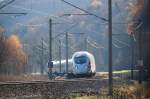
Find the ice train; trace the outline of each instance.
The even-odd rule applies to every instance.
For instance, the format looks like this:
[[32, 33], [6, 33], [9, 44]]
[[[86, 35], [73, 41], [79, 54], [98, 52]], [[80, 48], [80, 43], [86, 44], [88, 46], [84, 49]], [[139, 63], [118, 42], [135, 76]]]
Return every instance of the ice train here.
[[[71, 59], [69, 59], [69, 67], [68, 65], [69, 69], [69, 73], [67, 74], [74, 76], [80, 76], [78, 77], [83, 76], [90, 76], [95, 75], [96, 71], [96, 66], [94, 56], [90, 53], [86, 51], [78, 51], [80, 52], [76, 52], [73, 54]], [[58, 67], [60, 65], [59, 62], [60, 61], [54, 61], [54, 67]], [[64, 60], [62, 60], [62, 64], [61, 64], [62, 66], [66, 66], [66, 61]]]
[[96, 72], [96, 68], [94, 56], [90, 53], [85, 51], [81, 51], [79, 52], [75, 52], [72, 57], [73, 66], [72, 64], [73, 68], [72, 69], [72, 73], [73, 75], [82, 76], [90, 76], [95, 74]]

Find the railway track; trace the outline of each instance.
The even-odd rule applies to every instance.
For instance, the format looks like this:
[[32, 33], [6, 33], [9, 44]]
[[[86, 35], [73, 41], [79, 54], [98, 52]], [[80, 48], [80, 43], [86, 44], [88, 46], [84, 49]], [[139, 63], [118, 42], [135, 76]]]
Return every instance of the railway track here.
[[[8, 99], [6, 98], [12, 99], [12, 97], [18, 97], [35, 96], [67, 96], [73, 93], [100, 93], [101, 91], [101, 89], [105, 88], [105, 90], [108, 86], [108, 77], [102, 78], [99, 76], [94, 76], [96, 77], [88, 78], [75, 78], [71, 79], [59, 78], [56, 80], [44, 80], [26, 81], [14, 81], [0, 82], [0, 99]], [[114, 77], [113, 80], [116, 84], [121, 84], [122, 79]], [[123, 82], [125, 80], [124, 78]]]
[[67, 80], [61, 80], [43, 81], [29, 81], [24, 82], [22, 81], [0, 82], [0, 99], [3, 98], [5, 99], [7, 97], [15, 97], [22, 96], [20, 97], [29, 96], [34, 96], [32, 95], [41, 96], [60, 96], [67, 95], [67, 96], [73, 93], [87, 92], [91, 92], [98, 93], [102, 87], [106, 87], [107, 85], [107, 80], [93, 79], [71, 79]]
[[62, 79], [58, 80], [60, 79], [54, 80], [40, 80], [26, 81], [10, 81], [0, 82], [0, 85], [4, 85], [8, 84], [10, 85], [13, 84], [11, 85], [20, 84], [30, 84], [43, 83], [48, 83], [61, 82], [72, 82], [85, 81], [94, 81], [99, 80], [101, 79], [89, 78], [90, 79], [84, 78], [76, 78], [72, 79]]

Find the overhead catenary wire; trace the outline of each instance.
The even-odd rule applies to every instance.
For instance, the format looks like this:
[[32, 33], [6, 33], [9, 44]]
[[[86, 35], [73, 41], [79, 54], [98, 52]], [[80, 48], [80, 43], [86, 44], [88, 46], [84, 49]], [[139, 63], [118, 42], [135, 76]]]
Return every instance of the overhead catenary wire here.
[[104, 47], [99, 45], [95, 42], [93, 41], [89, 41], [91, 40], [87, 38], [87, 43], [94, 47], [95, 48], [104, 48]]
[[[75, 45], [76, 43], [75, 44], [69, 45], [70, 48], [73, 50], [74, 52], [77, 46], [77, 45]], [[69, 37], [68, 38], [74, 38], [72, 33], [68, 33], [68, 35]], [[63, 37], [60, 38], [60, 39], [63, 39], [65, 36], [64, 34]], [[75, 32], [74, 34], [76, 34]], [[65, 45], [65, 44], [64, 44]], [[74, 45], [74, 46], [73, 46]], [[65, 46], [64, 46], [65, 47]]]
[[121, 44], [126, 45], [124, 46], [130, 47], [130, 45], [120, 40], [114, 38], [112, 39], [120, 43]]
[[54, 39], [60, 36], [61, 35], [65, 34], [67, 32], [72, 29], [79, 24], [77, 23], [74, 24], [70, 26], [70, 27], [66, 29], [61, 33], [60, 33], [53, 37], [53, 39]]
[[[61, 46], [66, 47], [64, 42], [61, 42]], [[55, 45], [59, 43], [59, 40], [55, 39], [56, 42]], [[74, 49], [72, 45], [70, 45], [68, 46], [72, 49]], [[62, 39], [62, 38], [61, 37], [61, 39]]]
[[[27, 24], [27, 25], [20, 23], [16, 23], [16, 25], [28, 27], [40, 27], [48, 25], [48, 23], [46, 21], [45, 23], [37, 24]], [[59, 23], [51, 23], [55, 25], [60, 24], [75, 24], [73, 23], [65, 23], [67, 22], [63, 23], [57, 22]]]
[[17, 9], [27, 10], [25, 11], [30, 11], [37, 14], [44, 15], [49, 16], [47, 15], [50, 15], [45, 12], [43, 12], [29, 8], [28, 8], [21, 6], [15, 5], [10, 6]]
[[[65, 42], [62, 42], [62, 46], [65, 47], [66, 47], [64, 43]], [[70, 44], [69, 46], [73, 51], [74, 49]]]
[[88, 43], [95, 48], [99, 48], [101, 47], [97, 47], [97, 46], [93, 44], [87, 39], [87, 43]]
[[113, 42], [112, 41], [112, 45], [117, 48], [119, 49], [124, 47], [122, 47], [118, 46], [118, 45]]
[[[15, 5], [11, 5], [11, 7], [18, 9], [26, 10], [27, 11], [31, 11], [33, 13], [38, 14], [43, 16], [43, 15], [49, 18], [49, 17], [53, 19], [58, 19], [59, 18], [60, 19], [60, 16], [58, 15], [51, 15], [46, 12], [41, 11], [33, 9], [34, 8], [30, 9], [32, 8], [28, 8], [21, 6]], [[61, 18], [61, 20], [65, 21], [69, 23], [69, 21], [67, 19]]]
[[89, 36], [86, 38], [93, 42], [96, 46], [99, 46], [99, 44], [90, 37]]
[[121, 10], [116, 0], [115, 2], [114, 0], [115, 4], [115, 5], [119, 12], [122, 18], [123, 20], [124, 18], [122, 14]]
[[75, 5], [64, 0], [60, 0], [67, 4], [71, 6], [84, 12], [88, 14], [90, 14], [104, 21], [108, 21], [108, 19], [104, 18], [90, 12], [79, 7]]
[[0, 9], [1, 9], [14, 2], [16, 0], [5, 0], [0, 3], [1, 5], [0, 4]]

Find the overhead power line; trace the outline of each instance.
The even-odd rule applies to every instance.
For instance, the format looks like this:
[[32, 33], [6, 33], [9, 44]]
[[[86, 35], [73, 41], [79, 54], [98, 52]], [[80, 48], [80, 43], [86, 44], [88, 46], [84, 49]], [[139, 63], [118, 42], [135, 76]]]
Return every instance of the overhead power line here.
[[89, 39], [87, 39], [87, 43], [88, 43], [95, 48], [101, 48], [99, 47], [98, 47], [89, 41]]
[[124, 47], [122, 47], [118, 46], [118, 45], [113, 42], [112, 41], [112, 45], [117, 48], [119, 49]]
[[28, 13], [19, 13], [17, 12], [18, 13], [13, 12], [15, 13], [11, 12], [7, 13], [9, 12], [5, 13], [6, 12], [0, 12], [0, 14], [9, 14], [13, 15], [11, 14], [16, 15], [26, 15]]
[[123, 45], [128, 46], [126, 47], [130, 47], [130, 45], [125, 42], [124, 42], [117, 39], [113, 39]]
[[1, 9], [14, 2], [16, 0], [6, 0], [2, 2], [1, 1], [0, 9]]
[[115, 2], [115, 5], [119, 12], [121, 17], [122, 17], [123, 20], [125, 18], [123, 16], [120, 8], [117, 1], [113, 1]]
[[79, 24], [77, 23], [74, 24], [70, 26], [70, 27], [66, 29], [61, 33], [58, 34], [54, 37], [52, 38], [54, 39], [60, 36], [61, 35], [63, 35], [67, 32], [72, 29]]
[[92, 46], [96, 48], [104, 48], [104, 46], [98, 44], [93, 40], [91, 38], [91, 41], [89, 36], [87, 39], [87, 42]]
[[67, 4], [71, 6], [84, 12], [90, 15], [92, 15], [104, 21], [108, 21], [108, 19], [104, 18], [90, 12], [79, 7], [75, 5], [64, 0], [60, 0]]

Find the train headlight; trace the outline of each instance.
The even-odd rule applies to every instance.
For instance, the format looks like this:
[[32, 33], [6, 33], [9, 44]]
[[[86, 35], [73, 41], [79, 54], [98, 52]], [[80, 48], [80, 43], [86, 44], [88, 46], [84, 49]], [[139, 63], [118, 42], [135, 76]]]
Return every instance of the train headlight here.
[[78, 69], [78, 65], [75, 65], [75, 68]]
[[91, 66], [90, 61], [88, 64], [88, 67], [90, 70]]

